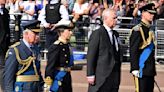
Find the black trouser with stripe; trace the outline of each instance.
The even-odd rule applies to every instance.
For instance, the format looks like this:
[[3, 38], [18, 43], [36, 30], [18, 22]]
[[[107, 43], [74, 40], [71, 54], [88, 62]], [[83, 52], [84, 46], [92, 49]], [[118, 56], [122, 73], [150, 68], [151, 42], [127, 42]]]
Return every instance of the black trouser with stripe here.
[[154, 76], [144, 76], [141, 78], [139, 78], [139, 92], [154, 92]]

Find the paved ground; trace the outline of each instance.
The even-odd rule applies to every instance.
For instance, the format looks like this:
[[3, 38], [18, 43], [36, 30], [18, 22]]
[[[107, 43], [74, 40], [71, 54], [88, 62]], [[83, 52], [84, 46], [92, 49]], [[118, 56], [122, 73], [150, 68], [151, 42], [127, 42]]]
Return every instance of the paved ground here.
[[[80, 71], [80, 69], [78, 70], [72, 70], [71, 75], [72, 73], [73, 87], [73, 92], [87, 92], [87, 89], [88, 85], [86, 79], [86, 67], [84, 64], [83, 67]], [[123, 64], [122, 65], [122, 72], [121, 83], [119, 92], [135, 92], [134, 90], [134, 86], [133, 82], [134, 84], [133, 78], [129, 72], [129, 63], [125, 63]], [[164, 92], [164, 78], [163, 80], [164, 76], [164, 65], [157, 65], [157, 75], [155, 79], [156, 79], [156, 81], [158, 84], [162, 92]], [[156, 85], [155, 86], [154, 92], [159, 92], [159, 91]], [[41, 64], [43, 65], [42, 67], [42, 71], [44, 71], [45, 64]]]

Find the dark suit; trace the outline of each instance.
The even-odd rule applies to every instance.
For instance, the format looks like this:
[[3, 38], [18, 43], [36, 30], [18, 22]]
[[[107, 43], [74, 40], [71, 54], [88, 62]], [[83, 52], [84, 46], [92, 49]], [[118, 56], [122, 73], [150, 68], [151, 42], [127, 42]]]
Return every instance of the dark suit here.
[[[9, 21], [9, 17], [8, 10], [4, 8], [3, 10], [2, 8], [3, 14], [4, 15], [0, 14], [0, 75], [3, 75], [4, 65], [4, 60], [5, 54], [7, 50], [10, 43], [10, 36]], [[0, 85], [2, 85], [2, 76], [0, 76]]]
[[[112, 43], [111, 42], [108, 34], [107, 31], [104, 26], [101, 26], [99, 29], [93, 32], [89, 41], [88, 51], [87, 58], [87, 76], [90, 76], [95, 75], [95, 85], [89, 85], [89, 89], [88, 92], [118, 92], [120, 81], [120, 71], [121, 63], [119, 57], [120, 53], [119, 49], [118, 51], [114, 51], [112, 47]], [[118, 34], [116, 31], [113, 31], [116, 38], [118, 38], [119, 35]], [[117, 55], [117, 56], [114, 55], [118, 54]], [[114, 91], [115, 89], [117, 91]], [[114, 87], [114, 90], [113, 89]]]
[[[40, 69], [40, 62], [38, 58], [37, 59], [37, 55], [34, 56], [36, 56], [35, 63], [36, 69], [39, 76], [39, 81], [32, 81], [26, 82], [28, 81], [21, 82], [16, 81], [17, 76], [28, 75], [36, 75], [36, 72], [34, 66], [33, 68], [34, 64], [33, 62], [31, 63], [30, 64], [25, 71], [19, 74], [18, 75], [18, 71], [22, 69], [23, 70], [24, 68], [25, 70], [25, 65], [23, 69], [21, 68], [24, 66], [17, 60], [15, 51], [12, 46], [8, 51], [5, 64], [4, 75], [4, 84], [5, 92], [13, 92], [14, 90], [18, 90], [18, 86], [21, 91], [18, 92], [41, 92], [41, 85], [42, 79]], [[33, 51], [28, 48], [23, 41], [20, 41], [20, 44], [16, 45], [15, 48], [16, 46], [19, 52], [19, 55], [22, 60], [24, 60], [31, 56], [33, 56], [32, 52], [33, 53], [35, 54], [35, 53], [34, 49]]]

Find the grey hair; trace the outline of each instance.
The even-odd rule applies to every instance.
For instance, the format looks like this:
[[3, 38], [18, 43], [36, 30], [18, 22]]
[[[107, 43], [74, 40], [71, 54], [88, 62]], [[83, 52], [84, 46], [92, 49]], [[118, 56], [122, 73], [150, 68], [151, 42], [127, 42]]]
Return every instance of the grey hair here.
[[23, 35], [31, 31], [30, 29], [26, 29], [23, 31]]
[[111, 14], [111, 12], [115, 11], [112, 9], [107, 8], [109, 9], [105, 9], [102, 14], [102, 21], [103, 19], [103, 22], [105, 17], [109, 17]]

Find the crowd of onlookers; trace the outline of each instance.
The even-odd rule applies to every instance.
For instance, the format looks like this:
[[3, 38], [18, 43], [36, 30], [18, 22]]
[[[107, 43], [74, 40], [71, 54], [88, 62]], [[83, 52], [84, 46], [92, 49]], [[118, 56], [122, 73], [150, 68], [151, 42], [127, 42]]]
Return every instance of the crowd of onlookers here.
[[[28, 22], [28, 20], [39, 20], [43, 26], [44, 28], [48, 29], [48, 30], [52, 28], [53, 30], [53, 24], [56, 24], [54, 23], [50, 23], [55, 21], [51, 18], [57, 18], [52, 15], [56, 16], [56, 15], [54, 14], [58, 12], [47, 11], [46, 6], [48, 4], [60, 3], [62, 5], [59, 10], [59, 15], [57, 14], [58, 17], [60, 15], [61, 19], [68, 19], [75, 23], [76, 23], [76, 29], [74, 29], [75, 37], [77, 42], [84, 42], [86, 34], [89, 36], [87, 37], [89, 37], [93, 30], [97, 29], [99, 27], [98, 26], [94, 24], [101, 24], [101, 17], [103, 10], [107, 8], [111, 8], [115, 10], [117, 14], [117, 16], [124, 17], [126, 18], [122, 19], [118, 19], [117, 23], [121, 25], [116, 26], [118, 27], [125, 28], [132, 28], [134, 23], [135, 24], [139, 23], [141, 17], [141, 13], [140, 8], [146, 4], [149, 3], [154, 3], [155, 5], [154, 9], [155, 8], [157, 12], [155, 16], [155, 19], [162, 18], [164, 18], [164, 0], [112, 0], [63, 0], [15, 0], [7, 0], [5, 7], [9, 10], [10, 18], [11, 22], [13, 20], [14, 22], [15, 18], [14, 14], [21, 14], [21, 21], [22, 25]], [[85, 26], [90, 28], [87, 32], [83, 30]], [[47, 38], [49, 38], [51, 34], [53, 38], [54, 37], [51, 32], [49, 36], [48, 34], [46, 38], [49, 41], [52, 41]], [[49, 21], [47, 22], [46, 16], [50, 16]], [[133, 18], [131, 19], [125, 19], [129, 17]], [[79, 48], [84, 48], [84, 45]], [[48, 13], [52, 13], [48, 15], [45, 14]], [[89, 19], [89, 20], [86, 19], [90, 18]]]
[[[164, 16], [164, 0], [112, 0], [114, 1], [108, 0], [59, 0], [61, 4], [62, 4], [68, 9], [69, 15], [72, 15], [73, 17], [72, 21], [77, 21], [80, 17], [82, 15], [86, 15], [90, 16], [90, 18], [94, 20], [95, 19], [98, 17], [100, 17], [102, 12], [105, 8], [112, 8], [117, 11], [117, 15], [120, 16], [129, 17], [133, 17], [135, 18], [140, 16], [141, 14], [141, 13], [139, 9], [144, 5], [151, 2], [155, 4], [155, 9], [156, 7], [157, 13], [156, 18], [163, 18]], [[22, 18], [22, 20], [30, 20], [37, 19], [41, 9], [50, 1], [48, 0], [29, 0], [25, 1], [21, 0], [8, 0], [6, 4], [6, 6], [9, 10], [11, 15], [10, 17], [13, 21], [14, 19], [12, 13], [18, 13], [22, 12], [23, 13]], [[127, 21], [122, 21], [129, 23]], [[103, 2], [100, 2], [101, 1]]]

